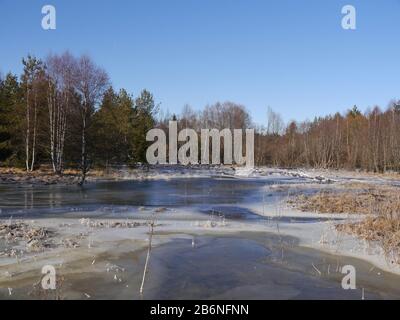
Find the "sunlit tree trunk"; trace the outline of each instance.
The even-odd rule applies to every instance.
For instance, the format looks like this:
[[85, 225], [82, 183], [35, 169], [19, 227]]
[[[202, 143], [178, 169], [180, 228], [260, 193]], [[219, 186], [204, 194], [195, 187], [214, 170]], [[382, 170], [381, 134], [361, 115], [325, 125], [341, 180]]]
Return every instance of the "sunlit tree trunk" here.
[[36, 147], [37, 129], [37, 93], [35, 90], [34, 97], [34, 110], [33, 131], [33, 135], [32, 140], [33, 138], [32, 145], [32, 157], [30, 171], [32, 172], [34, 169], [35, 160], [36, 156]]
[[30, 145], [30, 106], [29, 102], [30, 94], [30, 90], [31, 89], [27, 88], [26, 103], [26, 125], [25, 144], [25, 156], [26, 170], [28, 173], [29, 169], [29, 163], [30, 155], [29, 157]]

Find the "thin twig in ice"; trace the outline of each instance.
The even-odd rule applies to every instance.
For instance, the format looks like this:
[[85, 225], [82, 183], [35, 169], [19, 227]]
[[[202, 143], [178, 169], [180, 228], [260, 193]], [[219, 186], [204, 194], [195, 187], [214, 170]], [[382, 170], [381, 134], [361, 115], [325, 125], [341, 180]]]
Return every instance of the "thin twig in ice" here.
[[152, 247], [152, 242], [154, 227], [155, 222], [153, 217], [153, 219], [149, 225], [150, 232], [148, 249], [146, 259], [143, 275], [142, 281], [140, 289], [140, 295], [143, 295], [144, 285], [148, 267], [148, 264], [150, 259], [150, 255]]

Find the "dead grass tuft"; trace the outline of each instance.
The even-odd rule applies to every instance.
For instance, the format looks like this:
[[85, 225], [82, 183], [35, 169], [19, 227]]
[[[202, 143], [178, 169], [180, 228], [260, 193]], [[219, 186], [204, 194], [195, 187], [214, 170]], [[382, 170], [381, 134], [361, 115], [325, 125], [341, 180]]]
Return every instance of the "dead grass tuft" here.
[[[51, 242], [52, 232], [45, 228], [32, 226], [26, 223], [20, 221], [10, 222], [0, 222], [0, 240], [4, 240], [8, 243], [24, 243], [28, 251], [39, 251], [45, 248], [50, 246]], [[0, 252], [0, 256], [4, 255], [8, 255], [6, 250], [5, 252]]]
[[375, 217], [367, 217], [360, 222], [341, 224], [337, 225], [336, 228], [339, 232], [355, 235], [359, 238], [367, 241], [377, 243], [384, 251], [387, 257], [391, 257], [392, 260], [398, 264], [400, 263], [400, 218], [389, 215], [382, 214], [382, 215]]
[[296, 197], [288, 200], [289, 204], [298, 209], [304, 212], [331, 213], [365, 214], [379, 214], [384, 211], [387, 214], [397, 214], [400, 210], [400, 194], [398, 189], [393, 187], [384, 187], [370, 186], [366, 189], [364, 185], [364, 189], [355, 189], [351, 188], [345, 192], [323, 191], [317, 194], [308, 196], [302, 195]]
[[356, 222], [349, 222], [336, 225], [337, 231], [354, 235], [361, 239], [378, 244], [384, 251], [387, 257], [396, 263], [400, 264], [400, 194], [399, 189], [395, 187], [387, 186], [353, 184], [348, 186], [345, 192], [341, 192], [325, 191], [315, 195], [309, 196], [300, 196], [290, 201], [295, 207], [303, 211], [312, 211], [322, 213], [337, 213], [360, 214], [366, 214], [367, 216], [361, 220]]

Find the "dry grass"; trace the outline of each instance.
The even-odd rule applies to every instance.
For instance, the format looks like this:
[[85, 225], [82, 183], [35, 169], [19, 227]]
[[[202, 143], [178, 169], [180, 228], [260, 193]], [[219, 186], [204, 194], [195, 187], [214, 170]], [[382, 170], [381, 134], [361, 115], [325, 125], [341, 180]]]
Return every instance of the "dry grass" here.
[[398, 264], [400, 264], [400, 217], [394, 217], [390, 215], [385, 215], [384, 213], [376, 217], [369, 216], [359, 222], [342, 224], [337, 225], [336, 228], [339, 232], [356, 235], [359, 238], [371, 242], [377, 243], [384, 251], [387, 257], [389, 257]]
[[[27, 251], [41, 251], [51, 245], [51, 238], [53, 233], [45, 228], [40, 227], [32, 226], [26, 223], [19, 221], [0, 222], [0, 240], [4, 240], [8, 244], [22, 243], [25, 244]], [[0, 256], [12, 256], [17, 252], [8, 246], [8, 250], [0, 251]]]
[[290, 201], [297, 208], [304, 211], [311, 211], [323, 213], [336, 213], [365, 214], [368, 216], [357, 222], [337, 224], [336, 229], [340, 232], [355, 235], [361, 239], [378, 244], [384, 251], [387, 257], [396, 263], [400, 263], [400, 189], [395, 187], [359, 184], [350, 184], [345, 186], [347, 187], [347, 192], [329, 192], [325, 191], [315, 195], [309, 196], [300, 196]]
[[400, 196], [399, 189], [393, 187], [389, 187], [366, 185], [362, 185], [363, 189], [358, 185], [350, 185], [345, 192], [341, 191], [337, 192], [326, 190], [310, 196], [302, 195], [289, 199], [288, 203], [294, 207], [304, 212], [331, 213], [366, 214], [380, 214], [382, 211], [394, 213], [400, 212]]
[[[68, 169], [64, 170], [63, 174], [59, 175], [55, 174], [50, 166], [41, 166], [40, 168], [32, 172], [28, 172], [20, 168], [12, 168], [0, 167], [0, 182], [6, 183], [29, 184], [34, 184], [32, 185], [41, 184], [74, 184], [78, 182], [80, 175], [80, 171], [76, 169]], [[102, 170], [92, 169], [88, 174], [88, 178], [95, 179], [107, 177], [107, 174]]]

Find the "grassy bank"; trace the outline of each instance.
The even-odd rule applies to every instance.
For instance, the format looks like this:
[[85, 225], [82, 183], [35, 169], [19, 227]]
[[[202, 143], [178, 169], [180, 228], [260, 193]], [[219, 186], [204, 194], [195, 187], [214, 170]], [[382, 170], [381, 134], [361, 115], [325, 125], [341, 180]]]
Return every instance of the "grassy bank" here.
[[343, 190], [326, 190], [309, 196], [303, 195], [297, 196], [287, 200], [291, 205], [304, 212], [333, 213], [364, 214], [366, 217], [356, 222], [339, 223], [336, 227], [337, 231], [355, 235], [361, 239], [379, 244], [389, 258], [400, 264], [400, 191], [398, 187], [367, 184], [363, 183], [349, 183], [343, 185]]

